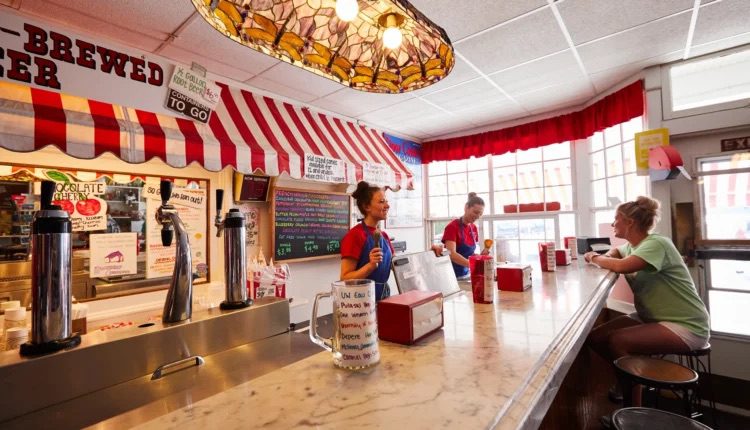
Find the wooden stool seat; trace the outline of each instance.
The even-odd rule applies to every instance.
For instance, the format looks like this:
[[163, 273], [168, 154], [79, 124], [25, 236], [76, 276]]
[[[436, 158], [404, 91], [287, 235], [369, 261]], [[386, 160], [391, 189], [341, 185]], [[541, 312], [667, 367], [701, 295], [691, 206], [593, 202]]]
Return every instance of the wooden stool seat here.
[[664, 411], [650, 408], [633, 407], [620, 409], [614, 412], [612, 416], [612, 424], [615, 429], [621, 430], [672, 429], [701, 430], [712, 429], [701, 423], [679, 415]]
[[711, 347], [710, 342], [709, 344], [703, 348], [684, 353], [677, 354], [677, 355], [681, 355], [695, 357], [708, 356], [711, 352]]
[[689, 368], [673, 362], [647, 356], [627, 356], [617, 359], [614, 363], [617, 369], [627, 374], [637, 382], [645, 385], [666, 388], [677, 388], [678, 386], [694, 384], [698, 379], [698, 374]]

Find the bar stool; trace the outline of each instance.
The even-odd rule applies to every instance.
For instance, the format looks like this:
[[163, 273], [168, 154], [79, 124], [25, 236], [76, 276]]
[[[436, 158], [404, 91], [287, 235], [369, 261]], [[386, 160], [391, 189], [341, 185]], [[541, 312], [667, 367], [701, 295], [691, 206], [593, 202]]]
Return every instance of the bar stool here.
[[666, 389], [683, 392], [683, 402], [686, 416], [690, 418], [692, 410], [690, 391], [696, 391], [698, 375], [694, 370], [673, 362], [647, 356], [625, 356], [614, 361], [615, 369], [623, 391], [623, 406], [628, 407], [632, 406], [632, 390], [634, 385], [641, 385], [658, 389]]
[[[675, 354], [677, 358], [678, 363], [691, 369], [700, 374], [708, 375], [708, 383], [703, 384], [699, 383], [698, 389], [694, 400], [696, 405], [700, 405], [704, 393], [707, 392], [709, 398], [707, 399], [712, 412], [712, 418], [715, 425], [716, 415], [716, 406], [711, 383], [712, 370], [711, 365], [711, 346], [709, 343], [706, 347], [685, 353], [679, 354]], [[698, 418], [702, 415], [698, 412], [693, 412], [693, 418]], [[705, 357], [706, 363], [703, 362], [703, 357]]]
[[621, 430], [671, 429], [700, 430], [711, 430], [711, 428], [701, 423], [679, 415], [656, 409], [637, 407], [619, 409], [612, 414], [612, 424], [614, 429]]

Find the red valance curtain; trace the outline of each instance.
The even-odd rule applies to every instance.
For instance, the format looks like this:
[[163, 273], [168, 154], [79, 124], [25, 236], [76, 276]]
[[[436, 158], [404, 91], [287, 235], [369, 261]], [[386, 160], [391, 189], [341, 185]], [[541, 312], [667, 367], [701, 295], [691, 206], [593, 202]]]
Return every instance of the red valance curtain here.
[[640, 80], [632, 84], [580, 111], [513, 127], [466, 136], [430, 141], [423, 144], [422, 164], [434, 161], [444, 161], [468, 159], [472, 156], [481, 157], [488, 155], [497, 155], [518, 150], [524, 150], [567, 141], [586, 138], [608, 127], [625, 122], [644, 113], [645, 107], [643, 82]]

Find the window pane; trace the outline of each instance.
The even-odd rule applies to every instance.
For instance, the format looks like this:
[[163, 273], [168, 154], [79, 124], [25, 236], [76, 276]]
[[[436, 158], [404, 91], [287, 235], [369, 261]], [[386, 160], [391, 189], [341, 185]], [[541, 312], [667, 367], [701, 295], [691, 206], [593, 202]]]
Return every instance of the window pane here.
[[606, 185], [605, 180], [599, 180], [592, 183], [593, 187], [594, 207], [604, 207], [608, 206], [607, 198]]
[[[555, 231], [554, 220], [552, 219], [546, 219], [545, 222], [545, 240], [547, 241], [551, 241], [555, 242], [556, 240], [555, 235]], [[557, 248], [560, 245], [556, 245]]]
[[543, 185], [542, 170], [542, 163], [535, 163], [531, 164], [518, 165], [518, 189], [540, 187]]
[[510, 167], [496, 168], [494, 170], [494, 186], [495, 190], [513, 190], [517, 187], [516, 178], [516, 170], [514, 166]]
[[468, 193], [467, 188], [467, 184], [466, 173], [459, 173], [457, 174], [452, 174], [448, 175], [448, 195], [454, 195], [459, 194], [465, 197]]
[[508, 153], [492, 157], [493, 161], [492, 162], [494, 167], [510, 166], [515, 164], [516, 157], [516, 153]]
[[607, 167], [607, 176], [621, 175], [623, 173], [622, 168], [623, 168], [622, 151], [622, 147], [618, 145], [607, 149], [606, 151]]
[[564, 142], [562, 143], [554, 144], [543, 147], [543, 155], [545, 160], [549, 160], [565, 158], [570, 158], [570, 146], [571, 146], [569, 142]]
[[456, 161], [451, 161], [447, 162], [447, 172], [450, 173], [465, 172], [467, 163], [466, 160], [454, 160]]
[[544, 201], [543, 192], [543, 188], [535, 188], [531, 189], [519, 189], [519, 204], [532, 203], [539, 203]]
[[518, 164], [525, 163], [541, 161], [542, 159], [542, 152], [541, 148], [534, 148], [529, 150], [521, 151], [517, 151], [517, 160]]
[[629, 174], [625, 176], [627, 201], [631, 201], [635, 200], [639, 196], [647, 196], [649, 195], [647, 187], [648, 185], [648, 176], [638, 176], [634, 174]]
[[483, 170], [488, 170], [488, 156], [478, 158], [472, 157], [467, 161], [468, 165], [468, 171]]
[[591, 154], [592, 170], [592, 179], [603, 179], [606, 175], [606, 167], [604, 155], [604, 151], [600, 151], [595, 153]]
[[725, 170], [730, 169], [735, 169], [750, 168], [750, 153], [739, 153], [717, 159], [714, 159], [700, 162], [700, 170], [704, 172]]
[[447, 195], [447, 177], [443, 175], [439, 176], [434, 176], [429, 179], [429, 195], [434, 196]]
[[497, 240], [496, 243], [497, 254], [498, 258], [504, 257], [505, 261], [512, 262], [521, 262], [520, 257], [519, 240]]
[[481, 198], [484, 202], [485, 204], [485, 208], [484, 212], [485, 214], [489, 214], [490, 210], [490, 197], [489, 193], [477, 193], [477, 197]]
[[[625, 197], [623, 177], [619, 176], [620, 177], [610, 178], [608, 180], [608, 199], [618, 198], [621, 203], [626, 201]], [[609, 202], [606, 206], [609, 206], [613, 203]]]
[[456, 217], [460, 216], [464, 214], [464, 207], [466, 203], [468, 196], [466, 195], [458, 195], [454, 196], [450, 196], [448, 201], [449, 207], [449, 216]]
[[623, 132], [623, 140], [633, 140], [636, 133], [643, 131], [643, 122], [642, 117], [636, 117], [627, 122], [622, 124]]
[[750, 261], [732, 260], [725, 260], [713, 259], [709, 260], [710, 268], [710, 284], [711, 288], [721, 288], [750, 291]]
[[709, 290], [709, 296], [711, 324], [711, 329], [718, 332], [731, 333], [745, 335], [750, 335], [750, 325], [747, 320], [747, 312], [750, 307], [750, 294], [746, 293], [729, 292]]
[[432, 162], [428, 164], [428, 176], [432, 176], [446, 173], [446, 162], [442, 161], [438, 161], [436, 162]]
[[703, 199], [702, 204], [705, 215], [704, 224], [705, 222], [706, 239], [750, 239], [750, 173], [734, 173], [708, 176], [703, 178], [702, 193]]
[[554, 161], [544, 163], [544, 175], [545, 185], [561, 185], [570, 184], [571, 182], [570, 159]]
[[604, 130], [604, 136], [605, 146], [611, 146], [616, 145], [622, 142], [622, 139], [620, 133], [620, 125], [615, 125]]
[[522, 219], [518, 221], [519, 223], [519, 231], [521, 239], [532, 239], [541, 241], [545, 240], [545, 219]]
[[520, 251], [519, 262], [529, 264], [539, 264], [538, 244], [539, 240], [520, 240]]
[[471, 192], [477, 192], [475, 193], [489, 192], [489, 179], [488, 172], [486, 170], [482, 171], [468, 172], [468, 190]]
[[507, 205], [517, 205], [517, 198], [516, 191], [514, 190], [512, 191], [508, 191], [496, 192], [495, 195], [494, 205], [496, 213], [500, 214], [505, 213], [504, 206]]
[[441, 243], [442, 236], [445, 228], [452, 220], [447, 221], [437, 221], [433, 222], [433, 243]]
[[559, 214], [560, 239], [571, 236], [576, 236], [576, 221], [575, 214]]
[[496, 239], [516, 239], [519, 237], [518, 224], [518, 220], [497, 220], [493, 222], [493, 229], [494, 227], [493, 237]]
[[672, 106], [674, 111], [712, 105], [750, 98], [750, 50], [742, 51], [670, 67], [670, 77]]
[[[594, 215], [596, 232], [598, 236], [599, 226], [603, 224], [611, 225], [614, 220], [615, 214], [615, 210], [608, 210], [606, 211], [596, 211]], [[611, 229], [604, 229], [606, 231], [611, 233]]]
[[597, 151], [603, 149], [604, 145], [604, 136], [602, 132], [597, 132], [592, 136], [591, 136], [589, 140], [590, 142], [590, 151], [592, 152]]
[[444, 217], [449, 216], [448, 205], [448, 198], [443, 196], [441, 197], [429, 197], [429, 209], [430, 217]]
[[565, 185], [567, 186], [551, 187], [546, 187], [546, 202], [559, 202], [561, 206], [560, 210], [567, 211], [573, 210], [572, 195], [572, 185]]
[[636, 172], [635, 148], [633, 140], [623, 143], [623, 168], [625, 173]]

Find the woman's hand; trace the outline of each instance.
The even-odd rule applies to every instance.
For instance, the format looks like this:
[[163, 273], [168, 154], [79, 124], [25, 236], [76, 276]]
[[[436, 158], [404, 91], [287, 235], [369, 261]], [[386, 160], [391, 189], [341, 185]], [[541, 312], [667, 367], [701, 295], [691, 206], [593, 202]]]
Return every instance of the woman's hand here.
[[584, 254], [584, 258], [587, 263], [593, 263], [593, 261], [594, 257], [600, 255], [600, 254], [594, 251], [590, 251]]
[[373, 267], [377, 267], [377, 265], [383, 261], [383, 257], [382, 250], [379, 248], [374, 248], [370, 251], [369, 256], [369, 262]]

